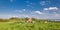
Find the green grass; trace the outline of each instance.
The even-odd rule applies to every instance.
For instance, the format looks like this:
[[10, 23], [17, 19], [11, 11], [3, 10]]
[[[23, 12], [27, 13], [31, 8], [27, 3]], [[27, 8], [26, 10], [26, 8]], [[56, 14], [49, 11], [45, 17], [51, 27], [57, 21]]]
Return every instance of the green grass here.
[[32, 23], [28, 23], [24, 21], [12, 20], [11, 20], [7, 22], [0, 22], [0, 30], [60, 30], [60, 22], [52, 22], [50, 21], [49, 23], [49, 20], [46, 24], [45, 21], [35, 21]]

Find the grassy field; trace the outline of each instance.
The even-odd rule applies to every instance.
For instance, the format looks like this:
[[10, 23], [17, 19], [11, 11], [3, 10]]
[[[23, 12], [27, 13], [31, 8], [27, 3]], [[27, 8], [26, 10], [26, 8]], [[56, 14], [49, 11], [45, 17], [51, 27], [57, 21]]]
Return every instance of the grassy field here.
[[[10, 19], [6, 20], [8, 19], [4, 20], [0, 19], [0, 30], [60, 30], [60, 22], [56, 22], [52, 21], [42, 20], [34, 19], [32, 23], [28, 23], [24, 21], [27, 19], [15, 19], [11, 18], [13, 19]], [[48, 23], [45, 23], [46, 22]]]

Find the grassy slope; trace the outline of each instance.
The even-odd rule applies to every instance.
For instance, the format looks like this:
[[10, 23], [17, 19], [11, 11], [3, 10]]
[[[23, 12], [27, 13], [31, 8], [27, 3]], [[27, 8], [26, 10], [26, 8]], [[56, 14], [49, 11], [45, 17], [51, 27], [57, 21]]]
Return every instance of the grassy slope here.
[[52, 22], [44, 23], [44, 21], [34, 21], [34, 23], [29, 23], [22, 21], [24, 22], [20, 22], [15, 20], [12, 21], [12, 20], [8, 22], [0, 22], [0, 30], [60, 30], [60, 22]]

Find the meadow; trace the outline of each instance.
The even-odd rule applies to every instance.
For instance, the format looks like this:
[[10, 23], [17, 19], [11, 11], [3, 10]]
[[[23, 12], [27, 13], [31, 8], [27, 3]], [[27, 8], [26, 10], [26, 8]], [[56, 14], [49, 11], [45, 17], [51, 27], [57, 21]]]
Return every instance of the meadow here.
[[33, 21], [34, 22], [30, 23], [25, 22], [27, 21], [27, 18], [11, 18], [9, 19], [0, 19], [0, 30], [60, 30], [60, 22], [58, 21], [52, 21], [48, 20], [50, 21], [46, 20], [43, 20], [34, 18], [32, 19]]

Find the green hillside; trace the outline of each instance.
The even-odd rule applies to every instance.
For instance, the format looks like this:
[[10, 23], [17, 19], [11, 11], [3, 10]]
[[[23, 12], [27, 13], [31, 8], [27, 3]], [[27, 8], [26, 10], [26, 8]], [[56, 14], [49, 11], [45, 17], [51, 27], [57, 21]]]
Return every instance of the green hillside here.
[[33, 18], [32, 20], [34, 21], [31, 23], [27, 23], [26, 20], [27, 22], [27, 18], [11, 18], [9, 19], [0, 19], [0, 30], [60, 30], [60, 22], [51, 21], [38, 19]]

